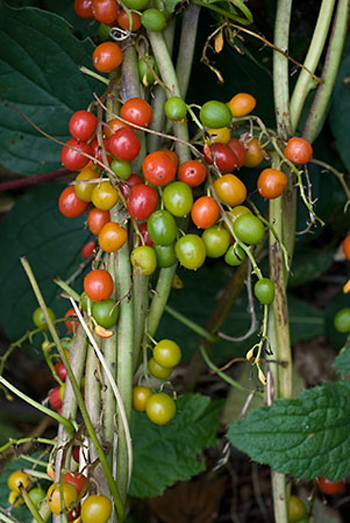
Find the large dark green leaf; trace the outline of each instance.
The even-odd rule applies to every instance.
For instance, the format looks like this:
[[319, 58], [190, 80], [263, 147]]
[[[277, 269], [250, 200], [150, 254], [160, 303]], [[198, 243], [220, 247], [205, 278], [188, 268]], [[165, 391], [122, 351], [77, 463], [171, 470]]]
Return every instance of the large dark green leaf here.
[[[27, 256], [47, 302], [55, 311], [57, 316], [69, 308], [66, 301], [58, 298], [58, 288], [52, 281], [52, 277], [59, 276], [64, 279], [71, 275], [77, 267], [80, 261], [79, 252], [89, 236], [89, 232], [84, 229], [84, 217], [69, 219], [60, 214], [57, 204], [60, 193], [65, 186], [53, 184], [39, 188], [35, 191], [22, 197], [4, 219], [0, 231], [0, 250], [3, 254], [0, 260], [0, 317], [2, 326], [10, 339], [15, 339], [24, 334], [26, 330], [34, 328], [31, 320], [32, 312], [37, 306], [36, 300], [20, 262], [20, 256]], [[74, 285], [79, 292], [78, 285], [76, 281]]]
[[271, 407], [261, 407], [254, 410], [244, 419], [233, 424], [228, 433], [228, 438], [233, 445], [259, 463], [268, 464], [278, 472], [292, 474], [300, 479], [313, 479], [322, 474], [332, 481], [346, 476], [350, 466], [350, 416], [348, 407], [350, 390], [350, 382], [338, 382], [336, 383], [327, 383], [322, 386], [303, 391], [296, 400], [282, 399], [275, 401]]
[[332, 101], [329, 115], [331, 128], [336, 140], [336, 144], [339, 154], [347, 169], [350, 170], [350, 150], [348, 144], [348, 139], [350, 131], [350, 105], [349, 88], [348, 84], [345, 80], [349, 78], [350, 74], [350, 59], [349, 52], [350, 42], [348, 39], [347, 46], [347, 51], [344, 55], [344, 59], [341, 62], [334, 88], [332, 96]]
[[334, 250], [326, 249], [318, 249], [305, 247], [305, 248], [296, 253], [293, 259], [292, 269], [288, 284], [291, 289], [302, 285], [319, 277], [331, 267], [334, 257]]
[[93, 92], [101, 92], [100, 84], [79, 72], [79, 65], [92, 66], [91, 57], [94, 48], [90, 39], [81, 42], [74, 37], [67, 22], [58, 16], [35, 8], [11, 9], [0, 3], [0, 36], [2, 43], [0, 50], [0, 92], [7, 105], [0, 104], [0, 162], [8, 168], [26, 175], [46, 172], [60, 167], [60, 146], [37, 132], [12, 106], [24, 113], [42, 129], [59, 140], [64, 141], [68, 138], [68, 120], [75, 110], [86, 108], [93, 98]]
[[183, 396], [177, 402], [178, 411], [175, 417], [168, 425], [158, 426], [151, 422], [145, 414], [141, 414], [133, 411], [132, 415], [131, 430], [133, 441], [134, 457], [135, 463], [130, 490], [130, 494], [139, 497], [151, 497], [161, 494], [165, 488], [172, 485], [175, 481], [186, 480], [205, 469], [205, 461], [199, 457], [205, 447], [215, 446], [217, 427], [222, 405], [221, 401], [211, 402], [209, 397], [196, 394]]

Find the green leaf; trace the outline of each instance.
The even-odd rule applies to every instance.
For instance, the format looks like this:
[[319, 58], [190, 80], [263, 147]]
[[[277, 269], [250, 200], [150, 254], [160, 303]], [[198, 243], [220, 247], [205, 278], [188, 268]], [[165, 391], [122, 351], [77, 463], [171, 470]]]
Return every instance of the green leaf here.
[[346, 350], [342, 352], [335, 358], [333, 366], [340, 374], [350, 374], [350, 348], [347, 348]]
[[[64, 279], [73, 274], [81, 260], [79, 253], [90, 235], [89, 231], [84, 230], [84, 216], [73, 219], [66, 218], [58, 211], [58, 199], [64, 185], [51, 184], [43, 186], [19, 199], [15, 205], [2, 222], [0, 230], [0, 251], [4, 254], [0, 259], [0, 314], [2, 326], [9, 338], [13, 340], [23, 335], [27, 331], [35, 328], [32, 322], [32, 314], [37, 305], [36, 299], [20, 262], [20, 257], [24, 255], [28, 258], [48, 305], [53, 308], [58, 318], [70, 307], [69, 302], [58, 297], [58, 289], [52, 280], [56, 275]], [[77, 280], [73, 285], [78, 292], [81, 290], [81, 281]]]
[[341, 381], [336, 383], [326, 383], [319, 387], [303, 391], [296, 400], [282, 399], [275, 401], [271, 407], [262, 407], [254, 410], [244, 419], [235, 423], [230, 427], [227, 436], [232, 445], [246, 453], [254, 460], [260, 463], [269, 465], [278, 472], [293, 475], [300, 479], [314, 479], [320, 475], [324, 475], [331, 480], [342, 478], [348, 473], [350, 465], [350, 415], [348, 406], [350, 390], [350, 383]]
[[204, 459], [199, 459], [203, 448], [215, 445], [218, 421], [222, 405], [222, 401], [211, 402], [209, 397], [197, 394], [183, 396], [177, 402], [178, 411], [175, 417], [168, 425], [158, 426], [152, 423], [145, 414], [132, 412], [131, 429], [135, 462], [130, 489], [130, 494], [137, 497], [145, 498], [159, 495], [176, 481], [184, 481], [206, 469]]
[[347, 169], [350, 170], [350, 150], [348, 146], [348, 138], [350, 131], [350, 108], [349, 89], [348, 84], [344, 80], [350, 77], [350, 57], [348, 53], [344, 53], [345, 56], [340, 65], [337, 76], [332, 95], [332, 101], [329, 113], [330, 123], [331, 128], [336, 140], [336, 146], [340, 156]]
[[42, 135], [13, 108], [16, 108], [30, 118], [39, 128], [63, 142], [69, 138], [68, 121], [74, 111], [86, 108], [93, 98], [93, 92], [101, 93], [103, 88], [98, 82], [80, 73], [78, 69], [80, 64], [92, 68], [91, 56], [94, 49], [93, 43], [89, 40], [81, 42], [74, 37], [67, 22], [55, 14], [45, 12], [35, 8], [11, 9], [1, 2], [0, 7], [0, 37], [3, 44], [0, 49], [0, 93], [6, 104], [0, 104], [0, 161], [5, 167], [26, 175], [47, 172], [61, 167], [60, 155], [61, 146]]
[[320, 249], [304, 247], [304, 248], [295, 254], [291, 270], [291, 275], [288, 284], [289, 288], [295, 288], [305, 284], [306, 283], [314, 280], [320, 276], [330, 268], [333, 262], [335, 250], [331, 249]]

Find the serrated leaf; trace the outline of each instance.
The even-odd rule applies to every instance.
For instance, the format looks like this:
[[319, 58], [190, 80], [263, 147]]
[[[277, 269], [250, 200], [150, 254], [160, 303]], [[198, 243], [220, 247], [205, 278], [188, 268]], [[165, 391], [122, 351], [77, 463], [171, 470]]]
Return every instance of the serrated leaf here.
[[7, 105], [0, 104], [0, 161], [5, 167], [26, 175], [41, 173], [57, 169], [61, 166], [60, 157], [60, 146], [42, 135], [27, 121], [11, 107], [15, 107], [34, 121], [36, 125], [49, 134], [62, 141], [68, 140], [68, 120], [75, 110], [86, 108], [91, 101], [93, 92], [100, 93], [103, 89], [100, 83], [79, 72], [79, 65], [92, 66], [91, 58], [94, 48], [92, 41], [88, 40], [81, 42], [74, 37], [67, 22], [57, 15], [34, 8], [11, 9], [1, 2], [0, 7], [0, 37], [3, 44], [0, 48], [0, 92]]
[[271, 407], [263, 407], [255, 409], [244, 419], [233, 424], [228, 431], [227, 437], [233, 445], [259, 463], [270, 465], [275, 471], [287, 474], [292, 474], [300, 479], [314, 479], [321, 474], [331, 480], [336, 480], [343, 477], [348, 473], [350, 466], [350, 415], [348, 406], [350, 390], [350, 383], [341, 381], [336, 383], [325, 383], [324, 385], [303, 391], [296, 400], [280, 399], [274, 402]]
[[340, 374], [350, 374], [350, 348], [347, 348], [346, 350], [342, 352], [335, 358], [333, 366]]
[[137, 497], [145, 498], [159, 495], [176, 481], [184, 481], [205, 469], [205, 461], [199, 458], [203, 448], [215, 445], [218, 422], [223, 402], [212, 402], [209, 397], [196, 394], [183, 396], [177, 402], [178, 411], [175, 417], [168, 425], [158, 426], [152, 423], [145, 414], [132, 412], [131, 429], [135, 464], [130, 489], [130, 494]]
[[[58, 298], [58, 289], [52, 280], [56, 275], [64, 279], [71, 275], [77, 268], [81, 260], [79, 252], [91, 235], [84, 227], [85, 216], [73, 219], [66, 218], [58, 211], [58, 197], [65, 186], [56, 184], [43, 186], [19, 199], [15, 205], [2, 222], [0, 230], [0, 251], [5, 254], [0, 258], [0, 316], [2, 326], [8, 337], [13, 340], [18, 338], [24, 334], [26, 330], [34, 329], [31, 317], [34, 309], [38, 306], [33, 292], [20, 262], [20, 257], [24, 255], [28, 258], [48, 305], [52, 307], [58, 317], [68, 309], [67, 301]], [[74, 282], [74, 287], [80, 292], [81, 282]]]

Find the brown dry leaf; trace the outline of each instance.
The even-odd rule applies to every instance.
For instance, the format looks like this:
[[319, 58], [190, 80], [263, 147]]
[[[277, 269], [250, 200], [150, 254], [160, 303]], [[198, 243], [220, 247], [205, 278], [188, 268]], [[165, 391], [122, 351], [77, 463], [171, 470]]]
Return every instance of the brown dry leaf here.
[[217, 516], [222, 497], [224, 496], [226, 488], [227, 478], [222, 477], [214, 480], [201, 479], [177, 484], [172, 488], [167, 490], [163, 496], [157, 497], [149, 500], [149, 506], [152, 512], [164, 523], [212, 523]]

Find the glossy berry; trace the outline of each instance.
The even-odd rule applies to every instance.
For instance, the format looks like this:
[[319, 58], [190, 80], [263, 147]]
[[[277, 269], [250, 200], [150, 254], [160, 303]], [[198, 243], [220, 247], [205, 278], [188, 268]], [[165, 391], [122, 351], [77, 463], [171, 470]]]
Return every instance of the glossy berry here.
[[79, 182], [73, 185], [75, 192], [79, 199], [85, 202], [91, 202], [92, 190], [96, 187], [98, 182], [94, 183], [89, 183], [93, 180], [98, 180], [99, 176], [96, 170], [89, 167], [87, 167], [79, 173], [75, 179], [75, 182]]
[[107, 523], [109, 520], [112, 513], [112, 503], [109, 498], [103, 495], [95, 494], [97, 495], [90, 495], [84, 499], [81, 508], [81, 519], [83, 523]]
[[59, 378], [64, 382], [66, 381], [67, 375], [67, 371], [63, 363], [63, 362], [59, 361], [61, 362], [57, 362], [54, 366], [56, 372]]
[[181, 97], [175, 96], [171, 96], [166, 102], [164, 106], [164, 110], [165, 114], [170, 120], [175, 121], [183, 121], [186, 117], [187, 111], [187, 107], [185, 101]]
[[26, 488], [30, 485], [31, 481], [29, 476], [25, 473], [20, 470], [17, 470], [13, 472], [8, 476], [7, 483], [9, 489], [17, 493], [20, 493], [20, 487]]
[[64, 167], [69, 170], [73, 171], [77, 171], [82, 169], [86, 166], [89, 161], [89, 159], [85, 154], [92, 156], [92, 149], [90, 145], [85, 142], [78, 141], [74, 137], [66, 142], [66, 145], [62, 148], [61, 153], [61, 161]]
[[206, 196], [202, 196], [195, 201], [192, 207], [191, 213], [191, 217], [194, 224], [198, 227], [205, 229], [212, 226], [216, 222], [218, 218], [220, 213], [220, 209], [218, 204], [213, 197]]
[[159, 32], [163, 30], [166, 25], [166, 17], [162, 12], [157, 9], [150, 8], [146, 10], [142, 13], [141, 20], [143, 26], [147, 29], [155, 32]]
[[337, 331], [344, 334], [350, 332], [350, 308], [343, 308], [337, 312], [334, 318], [334, 325]]
[[147, 227], [149, 235], [152, 241], [156, 244], [164, 245], [168, 245], [172, 244], [175, 240], [177, 235], [177, 227], [176, 222], [173, 216], [166, 210], [162, 209], [152, 213], [147, 222]]
[[99, 302], [93, 303], [92, 308], [92, 315], [98, 324], [106, 329], [109, 329], [114, 326], [117, 322], [119, 315], [119, 308], [116, 303], [114, 299], [108, 299]]
[[244, 166], [248, 167], [252, 167], [252, 168], [257, 166], [260, 165], [264, 158], [263, 157], [258, 138], [252, 138], [251, 140], [245, 143], [246, 147], [247, 147], [246, 152], [246, 158], [244, 164]]
[[229, 128], [227, 127], [221, 127], [223, 128], [213, 129], [207, 129], [205, 133], [205, 140], [207, 145], [209, 146], [215, 143], [228, 144], [228, 141], [229, 143], [231, 137], [230, 133], [231, 133]]
[[117, 22], [119, 26], [126, 30], [131, 31], [137, 31], [141, 26], [141, 17], [138, 13], [132, 12], [130, 13], [131, 19], [131, 26], [128, 14], [124, 9], [121, 9], [117, 18]]
[[66, 322], [65, 320], [65, 325], [68, 331], [72, 333], [75, 332], [77, 327], [78, 323], [76, 320], [77, 314], [74, 308], [69, 308], [65, 314], [65, 318], [67, 318]]
[[229, 246], [230, 242], [230, 235], [226, 228], [219, 225], [215, 225], [208, 228], [203, 232], [202, 237], [203, 241], [205, 245], [206, 251], [207, 256], [211, 258], [217, 258], [225, 254]]
[[230, 149], [235, 153], [236, 157], [236, 168], [240, 168], [245, 164], [246, 158], [246, 150], [242, 142], [238, 139], [234, 137], [232, 137], [227, 144]]
[[225, 103], [215, 100], [206, 102], [202, 107], [200, 111], [200, 120], [204, 127], [213, 128], [215, 129], [224, 127], [228, 125], [231, 121], [232, 117], [231, 111]]
[[132, 405], [133, 409], [139, 412], [145, 412], [146, 409], [146, 405], [149, 399], [152, 395], [152, 391], [149, 387], [143, 386], [135, 386], [132, 391]]
[[148, 363], [148, 367], [150, 372], [152, 376], [158, 379], [167, 379], [171, 374], [173, 369], [168, 367], [164, 367], [157, 362], [154, 358], [151, 358]]
[[70, 471], [66, 473], [65, 473], [63, 477], [63, 481], [64, 483], [68, 483], [74, 486], [79, 494], [82, 492], [87, 482], [87, 476], [80, 472], [74, 471]]
[[175, 417], [176, 411], [176, 405], [174, 400], [168, 395], [162, 392], [153, 394], [146, 404], [146, 413], [150, 420], [154, 423], [158, 425], [164, 425], [171, 421]]
[[233, 225], [233, 229], [234, 233], [238, 239], [244, 243], [249, 244], [257, 244], [264, 236], [265, 231], [264, 226], [260, 219], [253, 215], [254, 214], [246, 213], [239, 216], [235, 221]]
[[218, 143], [210, 146], [205, 145], [204, 150], [204, 154], [206, 162], [210, 165], [214, 165], [214, 161], [216, 166], [221, 172], [226, 173], [230, 172], [237, 167], [237, 159], [235, 154], [231, 148], [227, 145]]
[[53, 483], [50, 487], [47, 492], [47, 499], [48, 505], [52, 513], [58, 515], [62, 513], [63, 509], [61, 501], [61, 495], [60, 490], [62, 490], [63, 499], [64, 505], [65, 510], [69, 509], [76, 500], [78, 496], [78, 493], [75, 487], [69, 483], [63, 483], [60, 489], [59, 483]]
[[102, 23], [107, 24], [111, 24], [116, 21], [118, 14], [118, 3], [114, 0], [93, 0], [92, 5], [93, 13], [96, 20]]
[[97, 120], [96, 116], [92, 113], [88, 111], [84, 110], [80, 110], [75, 112], [72, 116], [69, 121], [69, 131], [73, 138], [84, 141], [88, 141], [92, 137], [96, 130], [97, 124]]
[[86, 210], [88, 206], [88, 202], [81, 201], [77, 196], [75, 191], [74, 186], [69, 186], [64, 189], [61, 194], [59, 199], [58, 206], [60, 211], [65, 217], [70, 218], [74, 218], [79, 216], [83, 214]]
[[152, 186], [141, 184], [137, 185], [130, 190], [130, 194], [128, 199], [127, 206], [128, 211], [131, 217], [138, 220], [147, 220], [156, 209], [158, 204], [158, 196], [157, 192]]
[[254, 288], [254, 293], [256, 297], [262, 304], [267, 305], [271, 304], [273, 302], [275, 294], [275, 290], [273, 282], [268, 278], [261, 278], [255, 283]]
[[94, 17], [92, 9], [92, 0], [75, 0], [74, 3], [74, 9], [76, 14], [80, 17], [86, 19], [90, 19], [94, 18]]
[[238, 266], [245, 260], [246, 256], [246, 255], [243, 249], [238, 245], [231, 245], [228, 249], [225, 254], [225, 258], [224, 258], [226, 263], [231, 266]]
[[140, 269], [143, 275], [148, 276], [152, 274], [155, 270], [157, 266], [157, 261], [156, 254], [153, 248], [147, 245], [143, 245], [135, 248], [131, 253], [131, 261], [133, 266]]
[[186, 184], [180, 181], [176, 181], [169, 184], [164, 188], [163, 195], [163, 201], [164, 205], [168, 211], [172, 214], [177, 217], [182, 217], [187, 215], [191, 210], [193, 203], [193, 196], [191, 188]]
[[113, 185], [108, 181], [103, 181], [97, 186], [93, 190], [91, 196], [91, 200], [93, 204], [96, 208], [101, 210], [106, 211], [110, 210], [116, 203], [119, 199], [119, 195], [117, 191]]
[[108, 146], [111, 153], [118, 159], [122, 161], [129, 162], [133, 160], [137, 157], [140, 152], [141, 148], [141, 143], [139, 138], [136, 133], [131, 129], [127, 128], [123, 128], [115, 132], [110, 138], [108, 142]]
[[98, 242], [101, 249], [106, 252], [110, 253], [118, 251], [125, 243], [127, 241], [128, 235], [127, 230], [123, 227], [117, 223], [113, 222], [107, 222], [102, 228], [98, 236]]
[[[48, 328], [43, 311], [40, 306], [39, 307], [35, 309], [35, 310], [32, 317], [34, 325], [38, 328], [40, 329], [47, 330]], [[56, 316], [52, 309], [51, 308], [47, 308], [47, 313], [49, 317], [52, 321], [55, 321], [56, 317]]]
[[154, 346], [153, 351], [153, 357], [158, 364], [164, 367], [168, 368], [172, 368], [179, 364], [181, 360], [181, 350], [178, 344], [172, 340], [168, 339], [163, 339]]
[[143, 127], [148, 127], [152, 120], [153, 116], [153, 112], [151, 107], [149, 103], [141, 98], [135, 97], [126, 101], [122, 106], [120, 110], [120, 117], [129, 122], [136, 125]]
[[241, 180], [236, 176], [232, 174], [226, 174], [216, 179], [214, 183], [214, 189], [217, 196], [222, 202], [232, 207], [239, 205], [246, 199], [247, 194], [247, 190], [245, 186]]
[[338, 493], [343, 487], [344, 485], [344, 481], [343, 479], [336, 481], [331, 481], [326, 478], [323, 476], [319, 476], [317, 479], [317, 484], [319, 488], [323, 493], [331, 495]]
[[257, 187], [261, 196], [268, 199], [274, 199], [280, 196], [284, 191], [287, 186], [288, 179], [285, 173], [279, 170], [269, 168], [263, 170], [259, 175], [257, 183]]
[[108, 271], [101, 269], [91, 271], [87, 274], [84, 280], [84, 289], [87, 296], [93, 301], [100, 301], [107, 300], [111, 295], [113, 291], [114, 287], [113, 279], [112, 278]]
[[292, 495], [291, 495], [289, 499], [288, 512], [288, 522], [291, 523], [298, 523], [307, 515], [307, 511], [304, 503], [299, 497]]
[[161, 268], [165, 268], [170, 267], [177, 263], [177, 260], [175, 252], [175, 245], [173, 244], [164, 246], [162, 245], [153, 245], [154, 250], [156, 254], [157, 266]]
[[112, 42], [105, 42], [96, 47], [93, 54], [93, 64], [96, 69], [101, 72], [105, 73], [109, 73], [115, 70], [122, 62], [123, 58], [123, 54], [120, 48], [116, 43]]
[[284, 153], [287, 159], [296, 164], [304, 164], [309, 162], [311, 158], [313, 153], [313, 149], [311, 145], [310, 145], [308, 141], [300, 137], [293, 137], [288, 141], [286, 146], [284, 150]]
[[247, 93], [239, 93], [233, 97], [227, 104], [231, 112], [233, 117], [242, 117], [247, 115], [252, 112], [256, 105], [256, 99], [251, 95]]
[[158, 186], [163, 186], [167, 184], [173, 180], [176, 174], [176, 167], [173, 161], [166, 152], [162, 151], [156, 151], [147, 155], [144, 159], [142, 167], [143, 173], [147, 181], [153, 185]]
[[90, 259], [94, 257], [95, 253], [96, 244], [95, 241], [89, 241], [83, 246], [80, 252], [81, 256], [86, 259]]
[[49, 401], [50, 405], [53, 409], [58, 410], [62, 407], [62, 399], [60, 393], [60, 386], [57, 386], [50, 391], [49, 396]]
[[206, 258], [206, 248], [204, 242], [201, 237], [194, 234], [186, 234], [177, 241], [175, 245], [175, 252], [178, 259], [182, 266], [188, 269], [195, 270], [202, 266]]
[[350, 234], [348, 234], [345, 238], [343, 242], [343, 251], [347, 260], [350, 260]]
[[195, 187], [201, 185], [205, 181], [207, 174], [207, 170], [206, 166], [202, 163], [196, 160], [190, 160], [180, 164], [178, 171], [178, 179], [186, 184], [191, 187]]
[[89, 211], [87, 220], [89, 229], [94, 235], [98, 235], [103, 226], [110, 221], [110, 214], [109, 210], [104, 210], [93, 208]]

